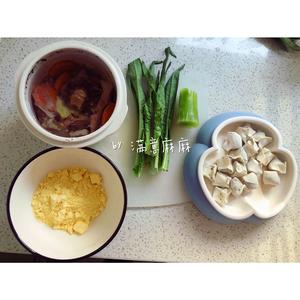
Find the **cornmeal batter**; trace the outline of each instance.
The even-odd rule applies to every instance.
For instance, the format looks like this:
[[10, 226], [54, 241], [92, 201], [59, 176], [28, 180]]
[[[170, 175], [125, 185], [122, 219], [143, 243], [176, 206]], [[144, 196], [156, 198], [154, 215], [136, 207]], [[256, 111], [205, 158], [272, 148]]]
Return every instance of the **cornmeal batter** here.
[[71, 234], [75, 233], [82, 234], [88, 229], [90, 222], [102, 212], [106, 205], [107, 199], [104, 188], [101, 175], [89, 172], [87, 169], [79, 167], [73, 167], [51, 172], [45, 177], [39, 185], [33, 196], [32, 203], [33, 212], [38, 219], [49, 226], [54, 229], [64, 230]]

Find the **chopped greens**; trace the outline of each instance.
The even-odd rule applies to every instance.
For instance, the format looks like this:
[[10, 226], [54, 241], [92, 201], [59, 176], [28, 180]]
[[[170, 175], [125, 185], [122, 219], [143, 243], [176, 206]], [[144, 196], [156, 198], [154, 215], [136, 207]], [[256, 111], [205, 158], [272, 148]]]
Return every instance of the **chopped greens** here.
[[179, 108], [177, 124], [185, 126], [188, 127], [199, 127], [198, 110], [197, 93], [186, 88], [182, 88], [180, 92], [179, 103]]
[[[141, 177], [145, 163], [150, 165], [152, 174], [162, 170], [168, 171], [170, 156], [170, 151], [164, 151], [163, 142], [169, 141], [171, 134], [171, 126], [173, 118], [180, 72], [184, 67], [184, 65], [173, 72], [167, 81], [167, 73], [171, 66], [170, 57], [177, 58], [169, 47], [165, 49], [165, 57], [163, 61], [153, 61], [148, 68], [144, 62], [139, 58], [135, 60], [128, 65], [127, 76], [128, 81], [136, 101], [138, 110], [138, 141], [144, 145], [145, 152], [137, 152], [133, 169], [134, 173], [137, 177]], [[156, 66], [162, 65], [160, 69], [156, 71]]]
[[56, 110], [62, 119], [64, 119], [70, 116], [71, 112], [70, 110], [64, 103], [60, 97], [57, 97], [56, 106]]

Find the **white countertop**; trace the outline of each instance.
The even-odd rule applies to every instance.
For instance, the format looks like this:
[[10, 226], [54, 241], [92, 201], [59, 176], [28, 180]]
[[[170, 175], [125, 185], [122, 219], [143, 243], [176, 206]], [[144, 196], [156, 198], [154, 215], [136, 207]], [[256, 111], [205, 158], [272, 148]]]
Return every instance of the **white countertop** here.
[[[284, 145], [294, 153], [296, 160], [300, 160], [300, 55], [296, 53], [288, 53], [278, 50], [271, 41], [250, 39], [82, 39], [104, 49], [114, 57], [124, 72], [128, 62], [137, 57], [144, 57], [147, 63], [159, 57], [166, 46], [170, 46], [177, 55], [179, 63], [187, 63], [181, 78], [185, 86], [198, 84], [200, 107], [203, 100], [202, 122], [212, 116], [221, 112], [239, 110], [256, 112], [272, 122], [282, 133]], [[300, 261], [300, 203], [297, 199], [300, 191], [299, 182], [293, 197], [287, 207], [278, 216], [259, 225], [248, 224], [226, 225], [216, 224], [205, 217], [190, 203], [166, 207], [128, 210], [122, 227], [116, 238], [97, 256], [104, 258], [163, 261], [267, 262], [286, 261]], [[13, 252], [22, 253], [26, 252], [14, 237], [7, 222], [5, 205], [8, 188], [13, 177], [22, 164], [33, 155], [49, 146], [31, 136], [19, 120], [15, 109], [14, 74], [19, 63], [30, 52], [58, 39], [0, 39], [0, 187], [0, 252]]]

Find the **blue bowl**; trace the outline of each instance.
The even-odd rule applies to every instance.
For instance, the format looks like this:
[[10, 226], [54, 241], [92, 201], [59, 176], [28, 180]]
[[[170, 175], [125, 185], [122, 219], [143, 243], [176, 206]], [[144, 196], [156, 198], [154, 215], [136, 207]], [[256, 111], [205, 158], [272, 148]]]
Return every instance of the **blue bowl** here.
[[[212, 220], [222, 224], [233, 224], [240, 223], [241, 221], [229, 219], [217, 212], [209, 202], [203, 192], [198, 179], [198, 163], [200, 158], [205, 151], [212, 146], [211, 142], [211, 138], [215, 129], [223, 122], [228, 119], [241, 116], [252, 116], [262, 118], [256, 114], [248, 112], [227, 112], [215, 116], [206, 121], [200, 129], [197, 135], [196, 142], [192, 147], [191, 151], [186, 155], [183, 169], [184, 183], [188, 193], [196, 207], [207, 217]], [[254, 223], [261, 223], [263, 220], [255, 216], [251, 216], [243, 221]]]

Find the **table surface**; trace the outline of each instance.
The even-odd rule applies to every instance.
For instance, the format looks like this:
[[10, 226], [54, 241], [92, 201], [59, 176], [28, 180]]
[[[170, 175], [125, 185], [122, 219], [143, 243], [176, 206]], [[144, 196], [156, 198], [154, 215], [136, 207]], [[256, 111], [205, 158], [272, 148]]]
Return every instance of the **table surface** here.
[[[198, 84], [200, 106], [203, 101], [203, 108], [202, 121], [221, 112], [239, 110], [256, 112], [272, 122], [282, 133], [285, 146], [293, 152], [298, 162], [300, 158], [300, 55], [296, 53], [288, 53], [281, 50], [272, 41], [264, 39], [191, 39], [183, 38], [161, 39], [121, 38], [123, 39], [81, 39], [104, 49], [114, 57], [124, 72], [128, 62], [137, 57], [144, 57], [147, 63], [158, 57], [166, 46], [171, 46], [178, 57], [178, 62], [187, 64], [181, 79], [191, 78], [193, 85]], [[190, 202], [178, 205], [158, 208], [142, 208], [128, 209], [122, 228], [114, 240], [96, 256], [104, 258], [163, 261], [242, 262], [285, 262], [300, 261], [300, 203], [297, 199], [300, 191], [298, 179], [297, 189], [287, 207], [277, 216], [258, 225], [242, 223], [237, 225], [220, 225], [207, 219]], [[25, 249], [15, 239], [8, 225], [5, 206], [8, 187], [14, 175], [23, 163], [35, 154], [49, 146], [35, 138], [26, 130], [18, 118], [15, 106], [14, 74], [19, 64], [28, 53], [58, 39], [1, 39], [0, 44], [0, 197], [0, 252], [26, 253]]]

